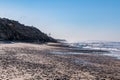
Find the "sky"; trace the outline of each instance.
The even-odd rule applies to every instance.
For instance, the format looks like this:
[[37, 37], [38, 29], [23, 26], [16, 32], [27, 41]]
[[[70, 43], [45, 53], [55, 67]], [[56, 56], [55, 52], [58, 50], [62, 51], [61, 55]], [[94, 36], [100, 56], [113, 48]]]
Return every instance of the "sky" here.
[[76, 42], [92, 40], [112, 41], [120, 41], [120, 0], [0, 0], [0, 17], [4, 18], [8, 18], [14, 20], [16, 20], [26, 25], [34, 26], [41, 30], [43, 32], [47, 33], [47, 34], [51, 33], [51, 36], [57, 39], [65, 39], [69, 42]]

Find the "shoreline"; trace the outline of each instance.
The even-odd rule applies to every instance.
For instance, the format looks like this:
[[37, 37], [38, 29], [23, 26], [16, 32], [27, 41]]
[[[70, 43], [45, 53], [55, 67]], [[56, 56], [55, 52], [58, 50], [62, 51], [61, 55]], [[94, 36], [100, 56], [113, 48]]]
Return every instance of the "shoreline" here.
[[[95, 54], [96, 53], [92, 54], [90, 51], [91, 54], [85, 53], [83, 51], [83, 54], [72, 54], [67, 55], [55, 54], [51, 54], [51, 52], [65, 52], [63, 53], [72, 52], [77, 52], [79, 53], [79, 51], [68, 49], [66, 49], [70, 47], [62, 45], [59, 43], [55, 43], [54, 45], [46, 44], [39, 44], [21, 43], [14, 43], [12, 44], [0, 44], [0, 70], [1, 76], [0, 74], [0, 79], [5, 80], [7, 79], [12, 80], [54, 80], [83, 80], [81, 79], [88, 80], [119, 80], [120, 78], [120, 60], [115, 58], [103, 55]], [[56, 44], [57, 46], [57, 47], [55, 46]]]

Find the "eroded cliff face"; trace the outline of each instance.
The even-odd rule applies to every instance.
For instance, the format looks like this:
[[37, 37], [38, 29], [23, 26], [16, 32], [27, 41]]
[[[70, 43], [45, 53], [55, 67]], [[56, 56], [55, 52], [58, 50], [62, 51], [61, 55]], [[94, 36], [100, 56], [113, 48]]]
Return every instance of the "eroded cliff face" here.
[[56, 42], [56, 40], [48, 36], [36, 28], [31, 26], [26, 26], [22, 24], [21, 24], [17, 21], [11, 20], [4, 18], [0, 18], [0, 40], [3, 40], [16, 41], [31, 42]]

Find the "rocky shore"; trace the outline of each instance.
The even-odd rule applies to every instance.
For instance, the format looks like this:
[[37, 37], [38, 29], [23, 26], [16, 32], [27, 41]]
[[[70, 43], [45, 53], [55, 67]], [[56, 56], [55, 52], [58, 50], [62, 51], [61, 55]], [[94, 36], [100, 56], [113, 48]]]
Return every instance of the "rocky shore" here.
[[[0, 43], [0, 80], [120, 80], [120, 60], [118, 59], [102, 55], [96, 54], [89, 53], [88, 54], [89, 50], [87, 53], [83, 51], [83, 54], [66, 54], [70, 52], [82, 53], [82, 51], [77, 51], [70, 48], [72, 47], [62, 45], [59, 43], [46, 44], [39, 44], [21, 43], [11, 43], [7, 44], [3, 43]], [[91, 51], [96, 53], [100, 51], [93, 50], [94, 51]], [[60, 52], [65, 54], [57, 54], [57, 52]], [[102, 54], [104, 51], [102, 52], [101, 50]], [[54, 55], [53, 53], [54, 51]], [[56, 55], [55, 53], [56, 51]]]

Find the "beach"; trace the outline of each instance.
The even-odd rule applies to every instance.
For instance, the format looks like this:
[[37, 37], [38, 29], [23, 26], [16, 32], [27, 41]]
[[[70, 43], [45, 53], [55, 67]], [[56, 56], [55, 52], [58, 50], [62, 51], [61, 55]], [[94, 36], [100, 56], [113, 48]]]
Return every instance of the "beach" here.
[[120, 80], [120, 60], [116, 58], [104, 55], [100, 55], [97, 53], [107, 53], [107, 51], [97, 50], [78, 50], [72, 47], [67, 46], [69, 45], [64, 45], [60, 43], [49, 43], [41, 44], [23, 43], [17, 42], [15, 43], [0, 43], [0, 80]]

